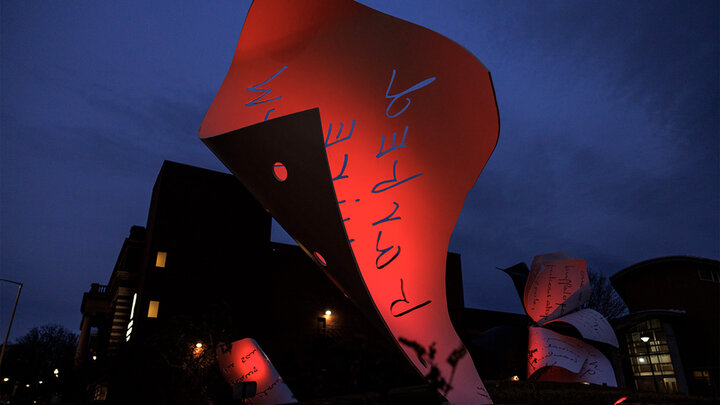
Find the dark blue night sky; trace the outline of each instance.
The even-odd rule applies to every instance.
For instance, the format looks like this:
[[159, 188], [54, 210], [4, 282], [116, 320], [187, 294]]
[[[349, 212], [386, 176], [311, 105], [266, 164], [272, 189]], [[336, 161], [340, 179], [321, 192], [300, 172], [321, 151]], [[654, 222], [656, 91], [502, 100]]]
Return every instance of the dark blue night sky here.
[[[462, 254], [466, 306], [521, 313], [521, 306], [509, 277], [497, 270], [546, 252], [565, 251], [588, 261], [591, 269], [609, 275], [637, 262], [658, 256], [685, 255], [720, 258], [719, 14], [717, 1], [467, 1], [367, 0], [362, 3], [429, 28], [454, 40], [476, 55], [492, 73], [501, 119], [499, 145], [467, 199], [449, 249]], [[19, 337], [34, 326], [54, 322], [78, 330], [82, 295], [93, 282], [106, 283], [131, 224], [145, 225], [152, 185], [164, 159], [226, 171], [197, 137], [198, 127], [229, 67], [250, 1], [184, 2], [61, 2], [4, 2], [1, 10], [0, 277], [25, 283], [11, 338]], [[6, 329], [14, 297], [14, 285], [0, 285], [0, 328]], [[289, 241], [276, 226], [274, 239]]]

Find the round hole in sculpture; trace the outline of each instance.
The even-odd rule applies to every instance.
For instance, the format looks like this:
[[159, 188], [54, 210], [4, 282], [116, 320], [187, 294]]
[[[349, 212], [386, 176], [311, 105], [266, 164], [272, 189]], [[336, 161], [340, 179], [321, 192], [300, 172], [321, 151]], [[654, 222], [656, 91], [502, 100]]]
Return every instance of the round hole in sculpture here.
[[285, 181], [287, 179], [288, 173], [287, 174], [287, 169], [283, 163], [279, 162], [275, 162], [273, 166], [273, 174], [276, 179], [277, 180], [281, 182]]
[[324, 267], [326, 266], [326, 262], [324, 258], [321, 254], [317, 252], [313, 252], [313, 255], [318, 262], [319, 263]]

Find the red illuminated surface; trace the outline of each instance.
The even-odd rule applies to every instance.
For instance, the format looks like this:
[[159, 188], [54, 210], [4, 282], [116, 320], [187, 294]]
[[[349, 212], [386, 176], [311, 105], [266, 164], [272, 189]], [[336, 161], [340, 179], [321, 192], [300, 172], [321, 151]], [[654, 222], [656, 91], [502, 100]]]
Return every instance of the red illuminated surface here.
[[524, 297], [524, 306], [529, 316], [536, 322], [543, 323], [578, 309], [590, 296], [590, 285], [587, 273], [587, 263], [581, 259], [573, 259], [562, 253], [536, 256], [533, 261], [526, 285]]
[[[475, 182], [497, 143], [499, 127], [498, 114], [489, 73], [471, 53], [441, 35], [350, 1], [332, 0], [296, 1], [254, 1], [241, 33], [232, 65], [201, 126], [200, 137], [207, 138], [295, 112], [319, 108], [334, 189], [355, 260], [377, 311], [409, 359], [422, 374], [441, 383], [439, 391], [455, 404], [482, 404], [491, 402], [470, 357], [450, 323], [445, 292], [445, 268], [448, 243], [466, 195]], [[322, 265], [324, 258], [317, 253], [315, 260]]]
[[529, 331], [528, 362], [528, 376], [540, 381], [544, 381], [588, 383], [600, 385], [617, 386], [613, 368], [608, 359], [596, 348], [580, 340], [554, 332], [545, 328], [531, 327]]
[[242, 382], [249, 382], [253, 381], [257, 383], [256, 395], [250, 399], [248, 403], [260, 405], [272, 405], [280, 403], [289, 403], [296, 402], [294, 396], [254, 339], [246, 338], [227, 345], [219, 345], [216, 352], [218, 364], [225, 379], [231, 385]]
[[276, 179], [277, 180], [281, 182], [287, 180], [287, 169], [284, 164], [280, 163], [281, 162], [276, 162], [273, 167], [273, 174]]

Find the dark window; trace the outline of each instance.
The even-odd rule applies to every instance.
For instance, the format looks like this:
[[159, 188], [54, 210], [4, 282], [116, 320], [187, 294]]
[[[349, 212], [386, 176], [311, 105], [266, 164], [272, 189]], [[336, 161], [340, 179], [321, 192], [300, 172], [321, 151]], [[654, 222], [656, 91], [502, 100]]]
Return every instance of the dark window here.
[[698, 272], [699, 277], [701, 280], [713, 282], [720, 282], [720, 275], [716, 270], [708, 269], [699, 269]]
[[326, 335], [326, 319], [323, 317], [318, 317], [317, 319], [318, 335], [319, 337], [324, 338]]

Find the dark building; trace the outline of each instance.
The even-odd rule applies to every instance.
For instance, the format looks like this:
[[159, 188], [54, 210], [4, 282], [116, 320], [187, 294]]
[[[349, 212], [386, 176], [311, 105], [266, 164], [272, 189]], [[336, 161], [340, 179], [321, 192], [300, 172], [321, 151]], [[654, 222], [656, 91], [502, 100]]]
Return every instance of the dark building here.
[[[416, 387], [407, 403], [437, 403], [437, 394], [421, 379], [399, 349], [358, 310], [299, 247], [270, 242], [271, 217], [232, 175], [165, 161], [154, 185], [146, 227], [133, 226], [123, 244], [107, 285], [94, 284], [83, 297], [81, 331], [75, 362], [86, 384], [88, 400], [116, 403], [188, 404], [193, 403], [231, 403], [232, 392], [214, 361], [214, 349], [221, 343], [252, 337], [258, 342], [298, 399], [303, 400], [362, 393], [397, 393], [399, 387]], [[614, 322], [623, 355], [619, 384], [643, 390], [672, 391], [718, 396], [718, 289], [720, 278], [717, 261], [684, 257], [654, 259], [625, 269], [610, 279], [630, 309], [630, 314]], [[514, 376], [525, 379], [529, 316], [464, 308], [460, 255], [448, 254], [446, 280], [450, 316], [484, 380], [509, 380]]]
[[676, 392], [702, 396], [720, 396], [719, 372], [720, 362], [720, 261], [684, 256], [672, 256], [648, 260], [629, 267], [611, 277], [612, 284], [628, 306], [629, 314], [615, 321], [614, 326], [623, 351], [623, 367], [627, 385], [643, 391]]
[[[154, 185], [146, 228], [133, 226], [123, 245], [107, 286], [95, 284], [83, 295], [81, 333], [75, 362], [86, 379], [89, 399], [117, 403], [195, 403], [202, 397], [212, 397], [217, 404], [230, 399], [232, 392], [212, 360], [214, 348], [220, 343], [252, 336], [260, 345], [299, 400], [425, 384], [394, 344], [387, 341], [299, 247], [270, 242], [271, 217], [232, 175], [165, 161]], [[451, 273], [461, 277], [459, 255], [451, 255], [449, 262], [458, 269]], [[462, 307], [462, 294], [453, 306]], [[461, 279], [452, 283], [461, 288]]]

